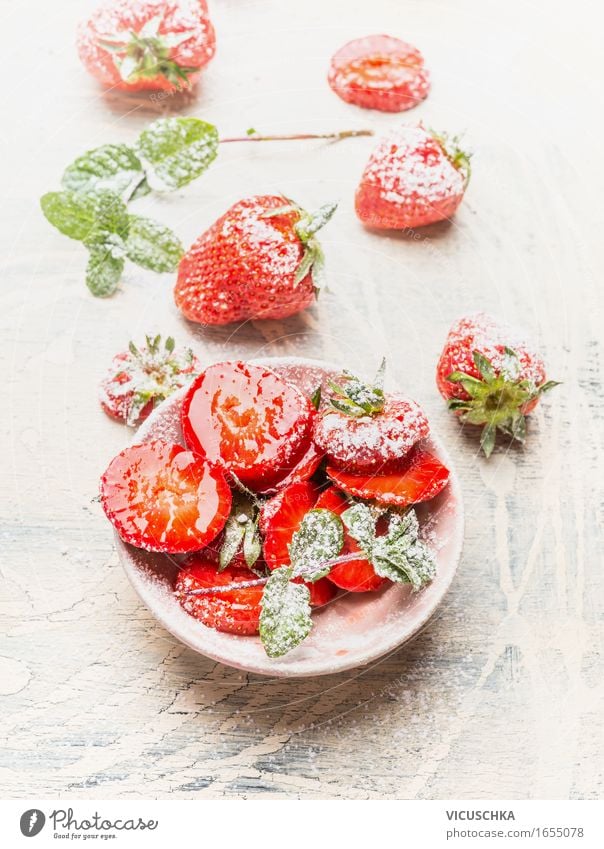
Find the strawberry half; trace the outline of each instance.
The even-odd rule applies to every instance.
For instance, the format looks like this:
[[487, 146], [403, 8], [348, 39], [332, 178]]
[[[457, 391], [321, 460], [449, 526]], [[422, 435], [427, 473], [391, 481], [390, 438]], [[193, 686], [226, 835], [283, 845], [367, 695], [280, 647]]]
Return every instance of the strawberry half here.
[[449, 138], [445, 133], [436, 133], [421, 126], [404, 126], [383, 138], [369, 158], [355, 195], [355, 206], [358, 217], [367, 226], [380, 229], [413, 229], [451, 218], [461, 203], [470, 178], [469, 155], [460, 148], [458, 137]]
[[335, 204], [325, 205], [311, 216], [284, 196], [268, 195], [244, 199], [235, 204], [205, 232], [198, 239], [181, 260], [174, 295], [176, 304], [188, 320], [208, 325], [220, 325], [252, 319], [281, 319], [303, 310], [313, 302], [323, 262], [323, 254], [315, 233], [333, 216]]
[[222, 529], [229, 515], [231, 504], [231, 493], [223, 472], [181, 446], [159, 440], [127, 448], [114, 458], [101, 479], [100, 495], [103, 508], [122, 540], [139, 548], [166, 553], [186, 553], [201, 549], [215, 538]]
[[328, 382], [332, 393], [326, 404], [316, 417], [314, 428], [314, 441], [326, 454], [330, 462], [340, 468], [357, 471], [376, 471], [384, 465], [402, 459], [415, 444], [429, 434], [429, 426], [425, 415], [416, 402], [396, 395], [386, 395], [382, 388], [385, 361], [383, 362], [373, 384], [367, 384], [345, 371], [337, 381]]
[[412, 108], [426, 98], [430, 89], [429, 75], [424, 67], [424, 60], [421, 52], [408, 43], [387, 35], [373, 35], [351, 41], [342, 47], [332, 58], [328, 78], [331, 88], [342, 100], [365, 108], [391, 112], [399, 112]]
[[[358, 544], [344, 528], [344, 544], [341, 555], [359, 552], [361, 555], [359, 559], [337, 564], [331, 568], [327, 579], [340, 588], [352, 592], [375, 591], [387, 583], [387, 579], [381, 577], [376, 574], [371, 563], [364, 557]], [[340, 516], [350, 505], [346, 498], [334, 487], [330, 487], [321, 493], [315, 507], [329, 510]]]
[[368, 500], [374, 500], [381, 505], [403, 507], [431, 499], [440, 493], [448, 483], [449, 471], [437, 458], [417, 446], [410, 454], [397, 464], [393, 464], [385, 471], [375, 474], [366, 474], [343, 471], [332, 466], [328, 466], [326, 472], [330, 479], [347, 494]]
[[174, 338], [168, 337], [162, 347], [160, 335], [154, 337], [146, 336], [146, 345], [139, 349], [131, 341], [128, 351], [118, 353], [113, 359], [109, 372], [100, 385], [99, 401], [104, 411], [112, 417], [133, 426], [146, 418], [152, 411], [156, 403], [163, 400], [175, 391], [190, 382], [196, 372], [200, 371], [200, 365], [190, 349], [175, 350]]
[[182, 426], [186, 444], [195, 451], [207, 457], [211, 463], [221, 464], [247, 486], [256, 491], [267, 491], [287, 475], [301, 460], [308, 449], [313, 417], [316, 413], [309, 400], [294, 386], [266, 367], [240, 362], [229, 362], [211, 365], [193, 382], [184, 400], [182, 410]]
[[257, 579], [257, 575], [248, 569], [237, 566], [230, 566], [219, 573], [214, 562], [205, 558], [204, 552], [200, 552], [187, 559], [177, 577], [175, 584], [175, 594], [184, 610], [207, 626], [223, 632], [245, 635], [253, 635], [258, 633], [263, 586], [247, 587], [204, 595], [190, 595], [191, 591], [216, 587]]
[[189, 87], [198, 79], [201, 68], [209, 62], [215, 51], [215, 35], [205, 0], [170, 0], [163, 2], [156, 0], [106, 0], [78, 30], [78, 49], [81, 61], [89, 72], [103, 85], [112, 89], [130, 91], [149, 90], [172, 91]]
[[[311, 482], [303, 481], [289, 486], [264, 505], [261, 512], [260, 526], [264, 536], [263, 553], [266, 564], [272, 570], [289, 565], [290, 559], [288, 547], [295, 532], [299, 529], [306, 514], [315, 506], [319, 493], [318, 487]], [[305, 583], [310, 592], [310, 602], [312, 606], [322, 606], [331, 600], [337, 594], [334, 586], [324, 577], [315, 582], [304, 582], [300, 579], [295, 579], [299, 583]]]
[[451, 327], [437, 366], [436, 380], [439, 391], [462, 422], [482, 426], [481, 446], [486, 456], [490, 456], [495, 445], [497, 430], [522, 443], [526, 436], [526, 416], [535, 408], [543, 394], [559, 384], [555, 381], [547, 381], [544, 361], [519, 332], [483, 313], [475, 313], [459, 319]]

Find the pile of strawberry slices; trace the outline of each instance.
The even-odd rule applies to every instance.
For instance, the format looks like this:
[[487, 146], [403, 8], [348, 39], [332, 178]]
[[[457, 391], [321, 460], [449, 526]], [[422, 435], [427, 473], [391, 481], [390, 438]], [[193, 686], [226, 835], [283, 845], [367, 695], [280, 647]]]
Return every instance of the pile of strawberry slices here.
[[184, 446], [157, 440], [127, 448], [112, 461], [101, 480], [101, 498], [105, 512], [123, 541], [146, 550], [181, 556], [174, 591], [183, 609], [210, 628], [241, 635], [259, 634], [269, 657], [279, 657], [297, 646], [312, 629], [311, 610], [331, 602], [340, 591], [373, 592], [394, 581], [418, 590], [433, 579], [436, 566], [434, 554], [422, 540], [413, 505], [436, 497], [448, 483], [449, 471], [425, 446], [430, 427], [421, 408], [412, 400], [383, 391], [383, 365], [371, 385], [346, 372], [318, 387], [310, 398], [299, 387], [266, 366], [238, 361], [212, 364], [191, 382], [181, 406]]

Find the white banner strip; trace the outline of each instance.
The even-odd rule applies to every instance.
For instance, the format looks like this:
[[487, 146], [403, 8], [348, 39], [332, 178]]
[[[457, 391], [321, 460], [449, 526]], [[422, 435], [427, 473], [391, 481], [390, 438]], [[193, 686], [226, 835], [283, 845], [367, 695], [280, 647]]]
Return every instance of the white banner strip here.
[[602, 849], [604, 845], [604, 801], [368, 801], [348, 801], [240, 800], [165, 801], [127, 800], [105, 801], [79, 799], [0, 801], [0, 844], [1, 848], [59, 846], [73, 844], [179, 849], [232, 846], [250, 849], [257, 847], [324, 847], [331, 841], [336, 846], [369, 848], [377, 845], [426, 849], [437, 847], [535, 847], [579, 847], [583, 849]]

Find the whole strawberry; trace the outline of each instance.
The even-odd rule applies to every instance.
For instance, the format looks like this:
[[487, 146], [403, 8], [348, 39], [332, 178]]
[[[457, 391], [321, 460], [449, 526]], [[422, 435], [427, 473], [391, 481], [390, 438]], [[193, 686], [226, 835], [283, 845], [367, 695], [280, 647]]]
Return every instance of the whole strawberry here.
[[355, 195], [355, 206], [358, 217], [366, 226], [382, 229], [413, 229], [452, 217], [462, 200], [470, 177], [469, 155], [459, 147], [458, 138], [436, 133], [419, 126], [404, 126], [383, 138], [369, 158]]
[[490, 456], [495, 445], [497, 430], [523, 443], [526, 435], [526, 417], [537, 405], [541, 396], [559, 383], [555, 381], [546, 381], [545, 362], [518, 332], [483, 313], [477, 313], [459, 319], [451, 327], [437, 366], [436, 380], [439, 391], [462, 422], [482, 426], [481, 446], [486, 456]]
[[215, 51], [215, 33], [209, 18], [206, 0], [106, 0], [78, 30], [78, 51], [82, 62], [91, 74], [105, 86], [126, 91], [151, 90], [171, 91], [189, 87], [197, 80], [201, 68], [210, 61]]
[[118, 353], [114, 358], [107, 375], [101, 383], [99, 399], [102, 407], [107, 414], [132, 426], [145, 419], [152, 411], [155, 403], [163, 400], [176, 390], [188, 384], [201, 368], [200, 364], [189, 348], [176, 350], [174, 339], [169, 336], [162, 346], [160, 335], [153, 337], [147, 336], [145, 346], [139, 349], [131, 341], [128, 351]]
[[332, 217], [336, 204], [327, 204], [311, 215], [282, 196], [268, 195], [244, 199], [235, 204], [205, 232], [198, 239], [181, 260], [174, 294], [176, 304], [188, 320], [210, 325], [220, 325], [252, 319], [282, 319], [308, 307], [315, 298], [317, 280], [323, 265], [323, 253], [314, 235]]

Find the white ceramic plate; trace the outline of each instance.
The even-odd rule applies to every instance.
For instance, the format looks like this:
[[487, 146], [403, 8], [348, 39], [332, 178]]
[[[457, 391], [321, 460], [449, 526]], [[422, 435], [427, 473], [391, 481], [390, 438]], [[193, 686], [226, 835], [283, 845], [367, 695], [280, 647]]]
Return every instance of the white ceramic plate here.
[[[433, 433], [426, 446], [451, 470], [450, 483], [439, 496], [417, 508], [423, 537], [436, 553], [438, 567], [437, 576], [429, 586], [414, 595], [407, 586], [393, 585], [377, 592], [342, 594], [325, 607], [313, 612], [313, 629], [309, 637], [297, 648], [280, 659], [268, 658], [258, 637], [238, 636], [219, 632], [205, 626], [185, 612], [174, 597], [172, 588], [178, 569], [178, 560], [169, 556], [141, 551], [116, 538], [120, 560], [136, 592], [162, 625], [190, 648], [216, 661], [251, 672], [276, 677], [302, 677], [333, 673], [368, 664], [399, 646], [415, 635], [429, 619], [443, 599], [451, 583], [459, 561], [463, 538], [463, 507], [459, 483], [448, 453]], [[328, 377], [341, 372], [341, 368], [320, 361], [293, 358], [266, 358], [253, 361], [270, 367], [298, 385], [309, 395]], [[134, 442], [139, 443], [159, 438], [183, 444], [180, 426], [180, 411], [185, 390], [181, 390], [161, 404], [138, 430]]]

